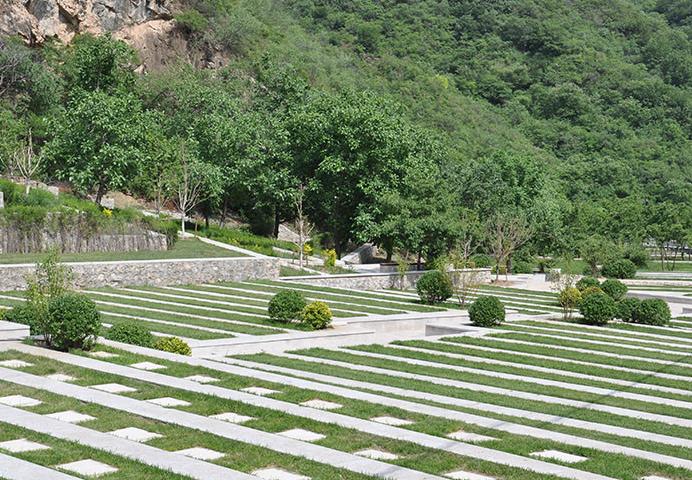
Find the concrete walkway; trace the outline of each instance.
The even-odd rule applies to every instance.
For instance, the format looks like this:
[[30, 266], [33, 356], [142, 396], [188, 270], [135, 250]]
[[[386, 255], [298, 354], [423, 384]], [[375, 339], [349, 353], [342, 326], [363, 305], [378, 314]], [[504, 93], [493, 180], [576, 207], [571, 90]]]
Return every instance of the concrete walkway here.
[[[282, 453], [299, 457], [362, 474], [392, 480], [443, 480], [443, 478], [379, 461], [369, 459], [275, 434], [175, 409], [162, 407], [147, 401], [138, 400], [93, 389], [56, 381], [50, 379], [0, 367], [0, 379], [9, 382], [96, 404], [148, 418], [209, 433], [233, 440], [265, 448]], [[153, 374], [164, 378], [168, 385], [177, 383], [175, 377]], [[125, 367], [119, 367], [142, 373], [141, 377], [150, 377], [153, 373]], [[98, 361], [102, 365], [100, 371], [108, 371], [107, 365], [116, 365]], [[609, 477], [594, 475], [591, 480], [602, 480]], [[179, 380], [189, 385], [197, 382]], [[219, 388], [206, 385], [196, 384], [202, 387]], [[492, 451], [484, 448], [486, 456]], [[142, 381], [149, 380], [132, 375]], [[137, 447], [141, 449], [142, 445], [135, 442]], [[519, 460], [523, 457], [511, 455]], [[586, 478], [570, 476], [564, 478]]]
[[657, 414], [636, 410], [575, 400], [552, 396], [520, 391], [474, 383], [446, 379], [442, 378], [384, 369], [313, 357], [285, 353], [280, 355], [286, 358], [339, 367], [353, 370], [421, 381], [427, 383], [446, 386], [478, 392], [484, 392], [504, 396], [539, 402], [568, 406], [579, 409], [593, 410], [620, 416], [651, 421], [688, 428], [692, 428], [692, 420], [666, 415]]
[[[522, 375], [499, 372], [423, 360], [402, 356], [388, 355], [358, 350], [338, 349], [345, 353], [356, 356], [399, 362], [404, 364], [435, 368], [486, 376], [501, 379], [535, 384], [577, 391], [606, 397], [621, 398], [644, 402], [668, 405], [677, 408], [692, 409], [692, 402], [681, 401], [660, 396], [653, 396], [580, 384], [572, 383]], [[692, 395], [692, 392], [683, 390], [675, 390], [678, 395]], [[638, 384], [634, 382], [628, 382], [627, 387], [638, 388]], [[554, 372], [559, 375], [559, 370]]]
[[78, 478], [55, 470], [7, 455], [0, 453], [0, 478], [8, 480], [79, 480]]
[[[451, 365], [443, 361], [443, 358], [463, 360], [478, 363], [502, 366], [534, 372], [539, 372], [549, 374], [613, 384], [625, 387], [637, 388], [681, 395], [692, 395], [692, 391], [646, 383], [617, 379], [601, 376], [580, 373], [567, 370], [563, 370], [522, 363], [498, 360], [486, 357], [458, 354], [437, 350], [393, 344], [390, 344], [386, 347], [395, 350], [400, 350], [404, 352], [414, 352], [441, 358], [436, 364], [446, 368]], [[353, 350], [346, 349], [342, 349], [352, 354]], [[403, 358], [392, 355], [389, 355], [390, 358]], [[481, 372], [489, 371], [482, 369], [475, 369]]]
[[[260, 407], [281, 411], [285, 413], [350, 428], [374, 435], [415, 443], [427, 447], [455, 453], [464, 456], [571, 479], [594, 480], [602, 476], [504, 452], [387, 425], [331, 412], [307, 407], [210, 385], [206, 385], [157, 373], [144, 371], [100, 361], [47, 350], [43, 351], [51, 358], [71, 363], [69, 357], [82, 361], [73, 364], [110, 373], [128, 376], [149, 382], [239, 401]], [[268, 435], [288, 441], [288, 439], [249, 428], [232, 425], [246, 431], [246, 442]], [[218, 422], [213, 420], [184, 412], [172, 411], [174, 416], [190, 415], [202, 419], [195, 422], [199, 427], [200, 422]], [[43, 350], [22, 345], [21, 350], [27, 353], [37, 354], [34, 350]], [[334, 459], [334, 455], [328, 455], [322, 451], [322, 462], [327, 458]], [[305, 457], [308, 452], [284, 452]], [[322, 447], [318, 448], [343, 455], [353, 456]], [[327, 462], [333, 465], [342, 465], [335, 460]], [[264, 447], [277, 449], [265, 441]], [[89, 393], [92, 389], [76, 387]], [[74, 385], [55, 383], [70, 388]], [[120, 404], [108, 406], [121, 409]], [[115, 396], [127, 402], [131, 399]], [[0, 368], [0, 374], [8, 370]], [[71, 397], [76, 393], [85, 393], [72, 391]], [[317, 445], [305, 444], [312, 448]], [[39, 377], [44, 382], [50, 380]], [[206, 363], [215, 363], [209, 361], [201, 360]], [[584, 447], [584, 440], [579, 444]], [[401, 478], [392, 476], [384, 478]], [[137, 414], [147, 416], [141, 412]], [[183, 419], [179, 418], [175, 423]]]
[[[165, 470], [197, 480], [226, 480], [230, 478], [241, 480], [256, 480], [256, 477], [234, 470], [140, 443], [66, 422], [56, 420], [46, 416], [11, 407], [0, 405], [0, 421], [9, 424], [53, 437], [117, 455], [146, 465]], [[44, 477], [35, 477], [31, 480], [41, 479]]]

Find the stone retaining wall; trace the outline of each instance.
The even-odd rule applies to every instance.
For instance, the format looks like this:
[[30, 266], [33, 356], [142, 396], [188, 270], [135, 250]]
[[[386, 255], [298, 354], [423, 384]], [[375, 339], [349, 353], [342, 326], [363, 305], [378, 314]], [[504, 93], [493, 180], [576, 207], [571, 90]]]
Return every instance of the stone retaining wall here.
[[[158, 260], [112, 262], [90, 262], [68, 263], [75, 275], [75, 285], [79, 288], [92, 288], [108, 286], [143, 285], [174, 285], [226, 281], [240, 281], [248, 279], [278, 279], [280, 262], [274, 258], [233, 257], [229, 258]], [[0, 265], [0, 291], [18, 290], [26, 287], [25, 277], [34, 271], [35, 264], [19, 264], [17, 265]]]
[[[280, 279], [289, 282], [298, 282], [307, 284], [338, 288], [368, 290], [398, 288], [402, 288], [399, 273], [360, 273], [358, 274], [348, 274], [290, 277], [284, 277]], [[414, 288], [417, 281], [426, 271], [408, 271], [403, 280], [403, 289]], [[465, 269], [461, 271], [473, 271], [480, 272], [482, 283], [489, 283], [491, 279], [490, 269], [483, 268], [481, 269]]]

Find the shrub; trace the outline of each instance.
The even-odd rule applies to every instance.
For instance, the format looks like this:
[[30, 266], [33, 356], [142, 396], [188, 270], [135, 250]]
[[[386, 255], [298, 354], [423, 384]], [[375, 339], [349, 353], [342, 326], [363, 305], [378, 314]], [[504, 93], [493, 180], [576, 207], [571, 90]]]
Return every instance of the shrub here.
[[589, 276], [585, 276], [576, 282], [576, 287], [581, 293], [585, 290], [590, 287], [600, 287], [600, 282], [596, 278]]
[[512, 274], [528, 274], [533, 273], [535, 263], [531, 262], [525, 261], [514, 261], [512, 264]]
[[309, 326], [314, 330], [324, 329], [332, 322], [332, 313], [328, 306], [324, 302], [316, 301], [306, 305], [301, 314], [301, 321]]
[[570, 318], [573, 310], [577, 308], [582, 299], [581, 292], [575, 287], [568, 287], [560, 292], [559, 297], [559, 302], [563, 309], [563, 314], [566, 319]]
[[59, 350], [67, 351], [72, 348], [91, 349], [95, 343], [101, 327], [100, 315], [94, 302], [87, 295], [75, 293], [67, 293], [51, 299], [48, 304], [48, 318], [46, 323], [45, 340], [48, 345]]
[[189, 356], [190, 356], [192, 352], [190, 346], [184, 341], [179, 338], [175, 337], [163, 337], [156, 340], [153, 345], [155, 349], [161, 350], [166, 352]]
[[444, 302], [453, 295], [453, 286], [449, 277], [444, 273], [438, 270], [432, 270], [422, 275], [418, 280], [416, 286], [417, 292], [422, 302], [430, 304], [436, 304]]
[[623, 253], [623, 257], [629, 260], [634, 263], [638, 267], [646, 267], [650, 258], [649, 252], [644, 248], [640, 246], [631, 245], [626, 248]]
[[300, 292], [293, 290], [285, 290], [276, 294], [270, 301], [268, 307], [268, 313], [271, 319], [276, 321], [289, 323], [300, 318], [301, 313], [306, 306], [306, 300]]
[[336, 264], [336, 259], [337, 255], [335, 250], [333, 249], [329, 249], [325, 251], [324, 252], [324, 266], [327, 267], [334, 267]]
[[475, 263], [476, 268], [487, 268], [491, 266], [493, 262], [492, 258], [485, 254], [476, 254], [471, 257], [471, 261]]
[[208, 21], [201, 13], [194, 9], [187, 9], [173, 16], [178, 24], [178, 25], [190, 33], [200, 33], [207, 29]]
[[45, 190], [36, 188], [30, 190], [29, 194], [26, 197], [25, 202], [27, 206], [43, 207], [48, 208], [55, 207], [59, 202], [57, 197], [53, 194]]
[[106, 333], [105, 337], [110, 340], [145, 347], [150, 347], [154, 342], [154, 338], [150, 331], [144, 327], [133, 322], [124, 322], [113, 325], [111, 329]]
[[622, 282], [616, 279], [607, 279], [600, 286], [601, 290], [615, 300], [616, 302], [620, 300], [624, 297], [628, 290], [627, 286]]
[[605, 325], [615, 317], [617, 310], [615, 301], [609, 296], [601, 292], [602, 293], [593, 293], [582, 300], [579, 307], [584, 323], [595, 325]]
[[23, 305], [18, 305], [9, 310], [4, 311], [0, 311], [0, 320], [22, 324], [30, 326], [32, 335], [34, 333], [35, 315], [35, 310], [28, 305], [22, 304]]
[[671, 314], [668, 304], [663, 299], [646, 299], [641, 301], [632, 314], [632, 322], [637, 323], [653, 325], [666, 325], [670, 322]]
[[505, 308], [501, 301], [496, 297], [492, 296], [480, 296], [469, 306], [469, 313], [471, 322], [475, 325], [485, 327], [489, 327], [501, 324], [505, 318]]
[[638, 307], [641, 302], [638, 298], [630, 297], [628, 298], [624, 298], [617, 302], [617, 312], [616, 317], [623, 321], [628, 322], [633, 321], [633, 316]]
[[582, 301], [588, 297], [595, 294], [602, 294], [604, 293], [601, 289], [600, 287], [592, 286], [585, 288], [581, 293]]
[[604, 264], [601, 270], [604, 276], [610, 278], [625, 279], [634, 278], [636, 271], [636, 266], [632, 261], [622, 258], [620, 259], [610, 260], [605, 263]]

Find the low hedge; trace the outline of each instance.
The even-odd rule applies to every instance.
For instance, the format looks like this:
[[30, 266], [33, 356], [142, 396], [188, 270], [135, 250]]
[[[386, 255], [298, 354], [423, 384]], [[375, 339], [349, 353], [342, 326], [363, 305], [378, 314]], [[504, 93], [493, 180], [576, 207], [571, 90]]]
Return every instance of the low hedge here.
[[113, 325], [108, 331], [104, 337], [110, 340], [144, 347], [151, 347], [154, 342], [154, 337], [148, 329], [133, 322], [124, 322]]

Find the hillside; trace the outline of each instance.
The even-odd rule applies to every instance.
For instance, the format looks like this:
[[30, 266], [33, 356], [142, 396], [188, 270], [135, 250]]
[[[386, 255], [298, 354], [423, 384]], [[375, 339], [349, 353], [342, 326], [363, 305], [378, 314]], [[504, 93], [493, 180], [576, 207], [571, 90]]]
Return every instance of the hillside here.
[[[457, 229], [459, 213], [445, 210], [449, 204], [471, 210], [483, 220], [502, 207], [517, 208], [535, 222], [541, 237], [530, 245], [535, 253], [575, 248], [581, 240], [595, 233], [623, 242], [637, 242], [654, 234], [650, 225], [674, 221], [681, 229], [662, 236], [689, 236], [692, 169], [690, 130], [692, 59], [690, 10], [681, 0], [635, 1], [445, 1], [393, 2], [289, 0], [285, 2], [267, 1], [193, 0], [178, 6], [143, 1], [133, 11], [120, 11], [116, 23], [101, 18], [98, 28], [78, 28], [69, 35], [51, 34], [68, 41], [74, 33], [112, 31], [139, 50], [139, 61], [125, 55], [114, 63], [125, 71], [146, 71], [148, 75], [115, 79], [104, 91], [123, 104], [109, 106], [138, 118], [123, 119], [122, 126], [142, 124], [131, 132], [131, 142], [151, 122], [165, 126], [160, 138], [192, 135], [200, 159], [220, 165], [226, 182], [214, 199], [199, 206], [205, 215], [223, 215], [229, 208], [245, 214], [258, 228], [295, 216], [286, 192], [294, 177], [308, 184], [306, 207], [310, 219], [340, 247], [348, 239], [400, 243], [385, 220], [387, 210], [409, 212], [411, 218], [433, 213], [415, 210], [442, 183], [442, 197], [430, 203], [439, 224], [423, 243]], [[43, 47], [30, 54], [35, 77], [4, 90], [3, 130], [17, 135], [4, 141], [5, 158], [31, 125], [57, 172], [72, 147], [57, 141], [45, 121], [66, 125], [81, 81], [64, 68], [75, 62], [74, 49], [64, 49], [48, 39], [52, 31], [42, 28]], [[356, 165], [354, 158], [368, 157], [343, 179], [360, 189], [329, 201], [324, 194], [338, 189], [333, 179], [320, 177], [324, 159], [344, 121], [353, 120], [353, 138], [363, 139], [364, 120], [384, 113], [379, 125], [396, 137], [410, 139], [405, 145], [374, 143], [374, 148], [342, 156], [343, 165]], [[396, 167], [359, 186], [378, 161], [414, 158], [424, 161], [416, 167], [431, 172], [431, 189]], [[150, 195], [140, 172], [132, 169], [111, 186]], [[304, 125], [318, 113], [328, 125], [318, 136]], [[9, 34], [18, 23], [5, 14], [0, 30]], [[56, 177], [74, 179], [74, 171]], [[353, 110], [339, 119], [343, 107]], [[247, 178], [250, 170], [263, 173]], [[86, 190], [95, 184], [83, 181]]]

